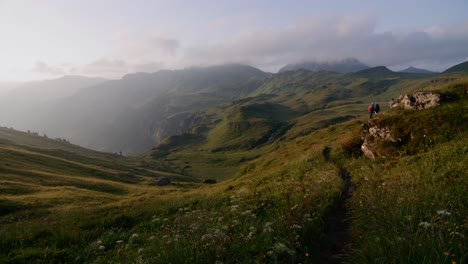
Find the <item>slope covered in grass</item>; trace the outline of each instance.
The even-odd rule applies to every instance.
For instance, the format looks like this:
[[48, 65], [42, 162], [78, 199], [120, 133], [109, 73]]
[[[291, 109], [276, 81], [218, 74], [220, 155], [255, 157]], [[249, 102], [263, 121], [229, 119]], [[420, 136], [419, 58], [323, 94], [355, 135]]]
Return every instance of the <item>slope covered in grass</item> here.
[[[2, 183], [0, 191], [0, 246], [6, 253], [0, 256], [0, 263], [49, 263], [54, 262], [83, 263], [208, 263], [225, 262], [246, 263], [315, 263], [330, 259], [360, 263], [460, 263], [466, 256], [466, 209], [467, 163], [466, 136], [468, 82], [459, 73], [416, 79], [409, 78], [382, 88], [377, 96], [392, 95], [400, 91], [437, 90], [451, 98], [438, 107], [419, 111], [395, 110], [383, 112], [374, 119], [375, 124], [388, 127], [404, 140], [396, 144], [380, 145], [381, 158], [371, 161], [360, 156], [359, 147], [362, 124], [368, 121], [365, 111], [369, 96], [325, 100], [318, 95], [327, 89], [262, 95], [241, 99], [201, 111], [191, 117], [191, 129], [187, 133], [165, 139], [162, 143], [144, 155], [130, 158], [78, 149], [73, 151], [39, 136], [33, 147], [13, 142], [12, 138], [0, 140], [0, 175]], [[156, 187], [149, 184], [154, 176], [168, 176], [176, 183], [170, 186]], [[334, 224], [340, 226], [347, 249], [335, 246]], [[218, 179], [218, 183], [213, 185], [197, 183], [206, 178]], [[363, 78], [345, 89], [370, 82], [374, 79]], [[336, 219], [340, 206], [346, 220]], [[343, 173], [351, 178], [343, 182]], [[273, 141], [266, 138], [274, 134]], [[18, 138], [29, 135], [17, 134]]]

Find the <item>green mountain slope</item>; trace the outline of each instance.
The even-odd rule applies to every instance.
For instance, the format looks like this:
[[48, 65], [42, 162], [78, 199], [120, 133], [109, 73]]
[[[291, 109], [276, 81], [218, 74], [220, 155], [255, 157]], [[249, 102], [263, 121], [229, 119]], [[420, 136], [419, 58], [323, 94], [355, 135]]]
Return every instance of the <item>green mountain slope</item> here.
[[449, 68], [442, 73], [449, 73], [464, 72], [464, 73], [468, 72], [468, 61], [466, 62], [464, 62]]
[[170, 71], [160, 71], [152, 74], [140, 73], [127, 75], [120, 80], [108, 81], [89, 88], [82, 89], [72, 96], [43, 105], [31, 108], [26, 108], [5, 120], [0, 119], [1, 124], [36, 131], [55, 137], [61, 137], [66, 136], [71, 142], [95, 149], [116, 152], [122, 151], [126, 154], [140, 153], [152, 147], [166, 137], [178, 131], [178, 123], [173, 126], [167, 120], [173, 116], [195, 111], [223, 102], [237, 99], [248, 94], [259, 86], [268, 75], [260, 70], [249, 66], [233, 64], [203, 68], [192, 68]]
[[[95, 154], [62, 149], [42, 137], [37, 137], [34, 147], [16, 144], [11, 141], [35, 135], [14, 132], [0, 144], [0, 175], [2, 181], [0, 197], [0, 245], [5, 253], [0, 256], [0, 262], [11, 263], [90, 262], [99, 263], [140, 261], [162, 263], [251, 262], [284, 263], [328, 263], [335, 260], [359, 263], [390, 259], [396, 262], [462, 263], [467, 251], [466, 240], [467, 132], [466, 128], [468, 80], [466, 76], [440, 75], [426, 78], [406, 78], [383, 89], [376, 96], [421, 90], [436, 90], [450, 98], [438, 107], [419, 111], [398, 109], [386, 110], [373, 119], [374, 124], [387, 127], [403, 139], [394, 143], [375, 142], [381, 158], [373, 161], [362, 157], [359, 152], [363, 127], [369, 120], [365, 113], [367, 104], [343, 98], [326, 102], [298, 89], [296, 93], [263, 94], [226, 103], [190, 115], [190, 129], [183, 134], [167, 138], [158, 146], [141, 156], [130, 158], [107, 154]], [[172, 177], [175, 185], [164, 187], [150, 186], [152, 178], [161, 175]], [[192, 183], [207, 178], [223, 180], [215, 185]], [[371, 95], [352, 98], [369, 100]], [[260, 140], [274, 135], [271, 141]]]

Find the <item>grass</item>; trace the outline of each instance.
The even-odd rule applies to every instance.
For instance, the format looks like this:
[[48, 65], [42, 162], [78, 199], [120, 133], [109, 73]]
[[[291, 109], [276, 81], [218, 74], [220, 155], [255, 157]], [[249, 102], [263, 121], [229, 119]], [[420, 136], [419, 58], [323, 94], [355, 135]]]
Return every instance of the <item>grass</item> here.
[[[341, 197], [343, 185], [339, 168], [345, 168], [351, 176], [355, 189], [352, 196], [345, 201], [351, 222], [349, 228], [353, 245], [348, 261], [354, 263], [461, 263], [467, 259], [466, 236], [467, 167], [466, 94], [466, 78], [451, 82], [438, 82], [427, 88], [451, 95], [454, 100], [437, 108], [420, 111], [388, 111], [374, 119], [376, 124], [388, 127], [404, 139], [398, 144], [382, 147], [382, 158], [372, 161], [360, 157], [359, 146], [361, 125], [369, 119], [365, 116], [367, 97], [354, 100], [326, 100], [326, 94], [313, 92], [296, 95], [258, 96], [210, 109], [200, 114], [204, 120], [188, 134], [167, 139], [159, 147], [144, 155], [130, 158], [83, 150], [71, 151], [40, 137], [36, 138], [9, 130], [9, 139], [0, 141], [0, 223], [0, 263], [283, 263], [315, 263], [331, 252], [325, 230]], [[258, 121], [288, 123], [275, 140], [247, 148], [214, 150], [226, 143], [223, 139], [246, 141], [271, 133], [271, 127], [251, 137], [242, 129], [238, 137], [226, 138], [228, 131], [221, 131], [227, 122], [240, 121], [254, 124]], [[158, 187], [151, 185], [151, 178], [165, 175], [175, 182], [172, 186]], [[410, 90], [431, 81], [422, 79], [398, 88]], [[331, 158], [336, 164], [324, 161], [322, 150], [326, 147], [331, 149]], [[205, 178], [214, 178], [222, 181], [214, 185], [199, 184]], [[18, 140], [24, 137], [34, 140], [33, 144]], [[308, 100], [307, 96], [318, 96], [318, 101]], [[385, 93], [397, 88], [388, 87]]]

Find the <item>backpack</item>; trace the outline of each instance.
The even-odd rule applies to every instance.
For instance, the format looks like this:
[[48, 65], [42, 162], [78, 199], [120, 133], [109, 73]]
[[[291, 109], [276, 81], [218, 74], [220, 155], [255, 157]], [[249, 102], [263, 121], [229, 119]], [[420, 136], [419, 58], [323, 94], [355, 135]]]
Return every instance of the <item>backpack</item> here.
[[368, 110], [368, 112], [373, 112], [373, 110], [374, 110], [372, 105], [369, 105]]
[[380, 107], [379, 104], [376, 104], [375, 108], [375, 112], [378, 113], [380, 111]]

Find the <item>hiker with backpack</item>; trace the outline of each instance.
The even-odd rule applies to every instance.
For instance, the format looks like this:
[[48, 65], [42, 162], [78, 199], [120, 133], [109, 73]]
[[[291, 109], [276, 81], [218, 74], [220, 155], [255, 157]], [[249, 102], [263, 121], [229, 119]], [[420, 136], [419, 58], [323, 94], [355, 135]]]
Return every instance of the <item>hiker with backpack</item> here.
[[374, 111], [376, 115], [380, 112], [380, 108], [379, 104], [376, 104], [374, 110]]
[[374, 111], [374, 104], [372, 101], [371, 103], [368, 107], [368, 111], [370, 115], [370, 118], [372, 118]]

